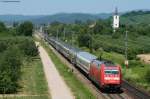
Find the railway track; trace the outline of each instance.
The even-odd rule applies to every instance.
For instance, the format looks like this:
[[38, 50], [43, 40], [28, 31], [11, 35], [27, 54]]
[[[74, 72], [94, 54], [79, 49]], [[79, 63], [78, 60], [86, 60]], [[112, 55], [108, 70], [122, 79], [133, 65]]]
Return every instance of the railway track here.
[[126, 91], [124, 91], [131, 95], [134, 99], [150, 99], [150, 95], [147, 93], [141, 90], [140, 90], [133, 85], [129, 84], [128, 82], [124, 80], [122, 86]]
[[78, 80], [79, 79], [91, 89], [93, 93], [97, 98], [98, 99], [150, 99], [150, 96], [144, 92], [131, 85], [126, 81], [124, 79], [123, 84], [122, 86], [123, 88], [124, 89], [120, 90], [120, 92], [104, 92], [101, 90], [94, 84], [89, 80], [90, 79], [86, 77], [84, 73], [80, 73], [83, 72], [78, 68], [77, 68], [74, 66], [58, 52], [50, 45], [49, 46], [51, 50], [52, 48], [52, 50], [61, 60], [65, 64], [71, 69], [71, 72], [72, 70], [74, 74], [77, 75]]

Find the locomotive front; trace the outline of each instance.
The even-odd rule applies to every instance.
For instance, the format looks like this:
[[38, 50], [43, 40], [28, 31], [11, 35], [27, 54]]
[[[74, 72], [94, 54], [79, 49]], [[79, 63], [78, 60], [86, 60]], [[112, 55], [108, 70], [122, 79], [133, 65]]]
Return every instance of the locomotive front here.
[[118, 66], [107, 64], [103, 64], [101, 71], [103, 78], [102, 76], [103, 80], [103, 83], [102, 81], [103, 84], [102, 83], [103, 86], [103, 87], [111, 89], [115, 89], [113, 88], [118, 89], [120, 89], [121, 86], [122, 78], [121, 70], [120, 66]]

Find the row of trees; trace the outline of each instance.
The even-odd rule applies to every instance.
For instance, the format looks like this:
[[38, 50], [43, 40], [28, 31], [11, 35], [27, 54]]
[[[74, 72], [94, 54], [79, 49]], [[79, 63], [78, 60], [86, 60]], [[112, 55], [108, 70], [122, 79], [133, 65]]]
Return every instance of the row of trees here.
[[22, 23], [16, 27], [16, 31], [17, 35], [30, 36], [32, 36], [33, 32], [33, 24], [31, 22], [27, 21], [23, 23]]
[[8, 36], [32, 36], [33, 34], [33, 29], [34, 27], [32, 23], [28, 21], [26, 21], [22, 23], [16, 23], [15, 21], [12, 28], [6, 28], [5, 24], [2, 22], [0, 22], [0, 34], [4, 34]]
[[2, 22], [0, 22], [0, 32], [2, 32], [6, 30], [6, 27], [4, 23]]

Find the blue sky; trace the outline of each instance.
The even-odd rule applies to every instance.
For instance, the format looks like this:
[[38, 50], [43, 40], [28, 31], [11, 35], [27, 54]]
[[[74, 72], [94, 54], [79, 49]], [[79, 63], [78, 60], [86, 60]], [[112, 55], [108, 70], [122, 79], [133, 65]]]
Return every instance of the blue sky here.
[[109, 13], [114, 11], [116, 5], [117, 6], [118, 6], [120, 12], [128, 11], [132, 10], [143, 9], [150, 9], [150, 0], [19, 0], [22, 2], [18, 3], [4, 3], [0, 2], [0, 15], [5, 14], [15, 14], [32, 15], [49, 15], [58, 13], [62, 12], [69, 13], [79, 12], [84, 13], [91, 13], [95, 14], [96, 13]]

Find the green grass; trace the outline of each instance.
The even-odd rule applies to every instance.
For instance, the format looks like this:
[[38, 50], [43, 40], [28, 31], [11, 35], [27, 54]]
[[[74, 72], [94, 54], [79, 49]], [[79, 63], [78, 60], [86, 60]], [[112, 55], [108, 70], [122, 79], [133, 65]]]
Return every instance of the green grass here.
[[19, 96], [14, 96], [10, 97], [6, 96], [0, 97], [0, 99], [49, 99], [49, 97], [45, 95], [46, 96], [21, 96], [17, 97]]
[[[105, 52], [104, 50], [102, 57], [105, 59], [107, 59], [119, 64], [122, 64], [124, 62], [125, 58], [122, 54], [117, 53], [113, 52]], [[93, 54], [97, 56], [98, 58], [99, 56], [100, 55], [98, 51], [95, 51]]]
[[130, 64], [128, 69], [123, 68], [123, 70], [124, 78], [135, 85], [140, 88], [142, 88], [150, 92], [150, 83], [147, 81], [145, 76], [150, 66], [149, 64], [145, 64], [141, 62], [137, 61], [134, 60], [135, 63], [138, 63], [136, 64], [133, 63], [130, 61], [131, 66]]
[[71, 89], [73, 93], [76, 98], [77, 99], [96, 99], [96, 97], [91, 93], [90, 89], [86, 87], [83, 83], [80, 83], [82, 82], [78, 79], [77, 78], [73, 73], [68, 71], [69, 68], [60, 60], [46, 44], [42, 42], [42, 44], [47, 51], [49, 55], [54, 63], [60, 74], [64, 79], [67, 84]]
[[23, 87], [21, 90], [21, 93], [26, 94], [36, 95], [39, 94], [37, 95], [44, 94], [48, 94], [48, 89], [46, 88], [48, 88], [47, 84], [43, 70], [42, 64], [40, 59], [36, 58], [38, 59], [31, 60], [33, 59], [29, 60], [27, 61], [29, 62], [25, 62], [23, 67], [22, 68], [22, 77], [20, 83]]
[[[42, 64], [40, 59], [38, 57], [35, 59], [29, 59], [26, 61], [25, 62], [22, 68], [22, 74], [20, 82], [19, 80], [20, 86], [23, 88], [20, 88], [18, 95], [20, 94], [27, 95], [27, 96], [12, 98], [15, 99], [48, 99], [50, 97], [48, 93], [48, 88], [47, 84], [43, 70]], [[9, 99], [13, 99], [11, 98], [6, 98]], [[34, 96], [33, 96], [31, 95], [36, 95]], [[37, 95], [39, 96], [35, 96]]]
[[12, 34], [11, 34], [7, 31], [3, 32], [0, 32], [0, 38], [7, 37], [12, 37]]

